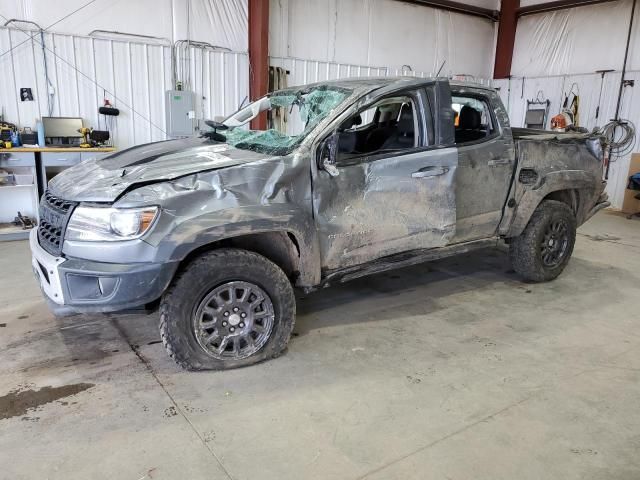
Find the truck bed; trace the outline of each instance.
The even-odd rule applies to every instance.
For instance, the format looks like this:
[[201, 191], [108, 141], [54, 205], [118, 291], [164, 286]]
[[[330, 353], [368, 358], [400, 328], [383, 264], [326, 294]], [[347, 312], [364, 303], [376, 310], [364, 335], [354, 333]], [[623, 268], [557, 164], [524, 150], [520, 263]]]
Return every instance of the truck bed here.
[[515, 140], [526, 138], [527, 139], [532, 139], [547, 140], [555, 138], [560, 139], [568, 139], [573, 138], [580, 139], [584, 138], [585, 139], [591, 136], [591, 133], [571, 132], [559, 132], [551, 130], [545, 130], [517, 127], [511, 127], [512, 135]]

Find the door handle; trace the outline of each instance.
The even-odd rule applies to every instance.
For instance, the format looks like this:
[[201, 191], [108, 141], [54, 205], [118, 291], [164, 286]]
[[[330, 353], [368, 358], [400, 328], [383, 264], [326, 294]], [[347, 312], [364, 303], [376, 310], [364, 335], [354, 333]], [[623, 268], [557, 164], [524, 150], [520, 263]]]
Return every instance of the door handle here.
[[417, 171], [412, 173], [412, 178], [423, 178], [439, 176], [444, 174], [448, 172], [450, 168], [444, 167], [440, 167], [428, 166], [430, 167], [425, 167]]
[[495, 166], [512, 164], [510, 159], [493, 159], [488, 161], [487, 165], [490, 166], [494, 167]]

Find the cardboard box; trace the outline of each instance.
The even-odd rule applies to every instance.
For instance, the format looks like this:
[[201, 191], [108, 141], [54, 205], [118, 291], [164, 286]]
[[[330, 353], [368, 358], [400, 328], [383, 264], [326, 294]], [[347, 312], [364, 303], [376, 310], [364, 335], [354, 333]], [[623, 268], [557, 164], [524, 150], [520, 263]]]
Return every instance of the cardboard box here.
[[[640, 190], [636, 190], [626, 189], [623, 201], [622, 210], [625, 213], [631, 214], [640, 212], [640, 200], [635, 198], [636, 195], [640, 194]], [[640, 153], [634, 153], [631, 157], [629, 171], [625, 179], [625, 187], [628, 183], [628, 178], [634, 174], [640, 172]]]

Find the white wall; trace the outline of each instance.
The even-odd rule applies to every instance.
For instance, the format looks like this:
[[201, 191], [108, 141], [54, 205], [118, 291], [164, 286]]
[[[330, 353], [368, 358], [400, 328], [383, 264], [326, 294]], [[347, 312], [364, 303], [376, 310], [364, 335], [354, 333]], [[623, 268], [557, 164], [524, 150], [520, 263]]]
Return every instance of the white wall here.
[[[165, 91], [172, 88], [171, 47], [137, 42], [96, 39], [90, 37], [46, 33], [44, 40], [50, 86], [45, 81], [44, 58], [39, 35], [30, 41], [26, 31], [0, 27], [0, 52], [11, 51], [0, 57], [0, 77], [2, 84], [0, 91], [0, 111], [6, 120], [17, 124], [21, 127], [34, 127], [37, 120], [44, 115], [82, 117], [86, 126], [105, 129], [105, 118], [97, 113], [105, 98], [120, 110], [120, 115], [112, 118], [114, 144], [120, 148], [165, 139]], [[183, 80], [188, 88], [196, 93], [196, 118], [205, 119], [233, 113], [249, 90], [249, 73], [248, 54], [240, 52], [217, 51], [191, 47], [184, 56], [179, 79]], [[20, 101], [20, 87], [31, 87], [35, 101]], [[47, 96], [49, 91], [54, 92], [52, 97]]]
[[[248, 7], [247, 0], [98, 0], [54, 25], [53, 32], [80, 35], [87, 35], [92, 31], [97, 29], [124, 32], [166, 38], [172, 42], [188, 38], [206, 42], [236, 51], [246, 52], [248, 47], [247, 33], [248, 23]], [[84, 0], [5, 0], [0, 3], [0, 13], [6, 17], [34, 21], [44, 29], [88, 3]]]
[[[515, 76], [531, 76], [590, 73], [597, 70], [608, 69], [620, 70], [622, 66], [631, 8], [631, 0], [618, 0], [620, 1], [551, 12], [524, 16], [519, 19], [517, 28], [511, 74]], [[640, 28], [638, 24], [640, 13], [640, 7], [636, 11], [635, 23], [630, 51], [629, 69], [640, 69]]]
[[[205, 119], [234, 112], [249, 92], [249, 67], [247, 51], [247, 0], [191, 0], [189, 10], [187, 0], [98, 0], [53, 26], [44, 36], [45, 56], [42, 49], [40, 35], [30, 38], [35, 32], [26, 23], [12, 23], [12, 28], [0, 28], [0, 112], [6, 120], [24, 127], [34, 127], [38, 118], [48, 115], [82, 117], [86, 126], [105, 129], [104, 118], [96, 112], [105, 97], [120, 109], [120, 116], [114, 118], [112, 135], [116, 146], [121, 148], [166, 138], [164, 91], [173, 88], [171, 61], [173, 40], [189, 39], [208, 42], [234, 51], [197, 48], [183, 48], [177, 52], [178, 78], [189, 89], [196, 93], [196, 119]], [[0, 3], [0, 14], [5, 17], [34, 21], [45, 28], [88, 2], [74, 1], [18, 0]], [[109, 39], [86, 36], [94, 29], [104, 29], [162, 37], [167, 40], [114, 36]], [[19, 92], [21, 87], [33, 88], [34, 101], [20, 102]], [[51, 87], [45, 82], [44, 65], [46, 57]], [[53, 93], [52, 99], [47, 99], [50, 89]]]
[[[409, 64], [414, 70], [435, 74], [444, 60], [447, 60], [441, 75], [467, 74], [488, 79], [492, 75], [495, 31], [493, 22], [480, 18], [392, 0], [271, 0], [269, 45], [270, 55], [277, 57], [292, 57], [316, 61], [400, 69], [403, 64]], [[474, 4], [490, 8], [497, 8], [495, 0], [475, 0]]]
[[[614, 116], [616, 105], [631, 8], [631, 0], [620, 1], [520, 17], [518, 24], [510, 80], [495, 80], [494, 86], [499, 87], [502, 98], [508, 108], [512, 125], [523, 126], [527, 98], [531, 100], [540, 95], [551, 100], [550, 117], [560, 112], [564, 95], [574, 83], [580, 97], [580, 125], [590, 129], [604, 125]], [[626, 78], [636, 80], [636, 87], [627, 87], [624, 91], [620, 116], [640, 126], [640, 6], [635, 14]], [[607, 191], [615, 208], [621, 208], [628, 173], [630, 154], [615, 160], [611, 165]], [[604, 76], [599, 117], [595, 117], [602, 77], [595, 70], [613, 69]], [[640, 135], [636, 134], [636, 151], [640, 151]], [[541, 2], [529, 0], [522, 0], [522, 6]]]

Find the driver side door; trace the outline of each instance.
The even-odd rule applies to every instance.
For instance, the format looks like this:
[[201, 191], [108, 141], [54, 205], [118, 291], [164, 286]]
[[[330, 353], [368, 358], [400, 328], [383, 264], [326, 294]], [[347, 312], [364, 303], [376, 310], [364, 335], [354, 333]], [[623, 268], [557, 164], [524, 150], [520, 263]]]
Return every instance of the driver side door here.
[[442, 148], [435, 145], [433, 130], [434, 120], [425, 89], [416, 89], [387, 95], [346, 114], [338, 121], [335, 162], [332, 176], [327, 169], [319, 168], [313, 175], [313, 206], [320, 243], [322, 266], [324, 272], [366, 263], [379, 258], [403, 252], [446, 246], [455, 235], [456, 220], [454, 180], [457, 166], [457, 151], [455, 147]]

